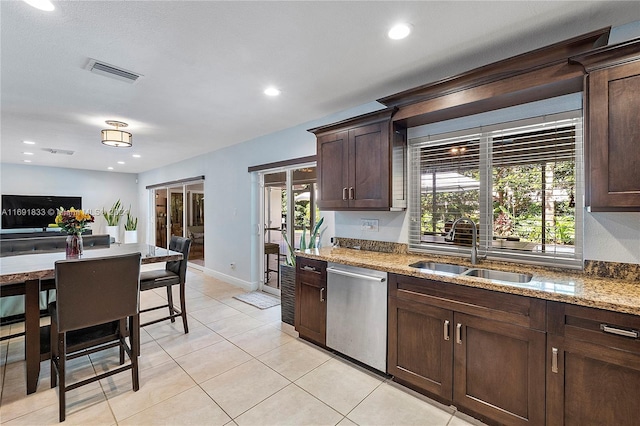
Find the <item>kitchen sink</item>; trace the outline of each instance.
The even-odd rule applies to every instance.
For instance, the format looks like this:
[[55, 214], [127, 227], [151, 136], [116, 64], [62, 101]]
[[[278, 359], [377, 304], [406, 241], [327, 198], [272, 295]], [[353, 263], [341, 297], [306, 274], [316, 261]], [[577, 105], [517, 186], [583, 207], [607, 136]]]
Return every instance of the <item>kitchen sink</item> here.
[[517, 273], [494, 270], [482, 269], [473, 269], [469, 269], [461, 275], [471, 276], [493, 280], [509, 282], [522, 283], [526, 283], [531, 281], [533, 275], [527, 274]]
[[449, 264], [440, 263], [424, 261], [420, 261], [409, 265], [411, 267], [432, 271], [436, 273], [444, 274], [449, 275], [458, 275], [466, 271], [468, 268], [462, 266]]

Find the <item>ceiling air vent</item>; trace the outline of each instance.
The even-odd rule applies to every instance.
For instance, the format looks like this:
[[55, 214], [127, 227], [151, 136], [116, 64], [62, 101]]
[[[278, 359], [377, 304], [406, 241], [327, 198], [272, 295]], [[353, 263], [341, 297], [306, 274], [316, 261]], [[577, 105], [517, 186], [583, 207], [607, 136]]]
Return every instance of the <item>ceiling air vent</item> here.
[[94, 73], [126, 82], [130, 83], [134, 83], [143, 75], [117, 67], [113, 65], [102, 62], [92, 59], [90, 59], [86, 69]]
[[69, 155], [73, 155], [75, 151], [61, 149], [51, 148], [42, 148], [43, 151], [48, 152], [52, 154], [58, 154]]

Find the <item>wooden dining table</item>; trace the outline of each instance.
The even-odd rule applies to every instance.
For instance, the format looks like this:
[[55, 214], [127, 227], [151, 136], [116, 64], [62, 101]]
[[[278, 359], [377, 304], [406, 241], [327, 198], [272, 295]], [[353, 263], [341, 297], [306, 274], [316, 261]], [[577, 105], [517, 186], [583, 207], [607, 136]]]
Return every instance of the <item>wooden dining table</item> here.
[[[0, 257], [0, 290], [10, 289], [12, 295], [19, 294], [25, 294], [25, 352], [27, 384], [27, 395], [36, 392], [39, 375], [41, 358], [39, 293], [41, 289], [41, 280], [55, 279], [55, 262], [66, 259], [66, 252], [39, 252], [32, 254], [26, 254], [4, 257]], [[80, 259], [87, 259], [137, 253], [141, 253], [141, 263], [146, 264], [160, 262], [180, 260], [184, 257], [181, 253], [143, 243], [123, 244], [116, 243], [107, 248], [99, 248], [85, 249]]]

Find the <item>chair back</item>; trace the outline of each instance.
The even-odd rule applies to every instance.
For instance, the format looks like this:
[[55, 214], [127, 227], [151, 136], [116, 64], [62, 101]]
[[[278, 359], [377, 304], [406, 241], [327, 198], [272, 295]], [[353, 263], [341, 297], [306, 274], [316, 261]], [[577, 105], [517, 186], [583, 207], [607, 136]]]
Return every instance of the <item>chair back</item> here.
[[179, 261], [170, 261], [166, 263], [166, 270], [177, 274], [180, 278], [180, 283], [184, 283], [186, 279], [186, 273], [191, 241], [190, 239], [176, 236], [171, 236], [169, 247], [169, 250], [180, 252], [183, 254], [183, 259]]
[[104, 323], [137, 314], [139, 310], [140, 265], [141, 259], [141, 253], [134, 253], [125, 255], [87, 259], [65, 260], [55, 262], [55, 281], [57, 296], [57, 306], [56, 311], [58, 328], [58, 332], [65, 332]]

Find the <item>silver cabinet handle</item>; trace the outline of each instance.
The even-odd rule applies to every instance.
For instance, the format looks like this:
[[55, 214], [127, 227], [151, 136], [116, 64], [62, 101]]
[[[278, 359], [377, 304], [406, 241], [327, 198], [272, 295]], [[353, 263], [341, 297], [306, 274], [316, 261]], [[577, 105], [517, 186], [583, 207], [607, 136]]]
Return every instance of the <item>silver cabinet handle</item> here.
[[449, 329], [449, 320], [445, 320], [444, 323], [444, 329], [443, 331], [444, 335], [444, 339], [445, 341], [449, 341], [450, 340]]
[[556, 348], [552, 348], [552, 360], [551, 369], [552, 373], [558, 373], [558, 349]]
[[346, 201], [347, 199], [347, 193], [348, 189], [349, 188], [345, 187], [343, 189], [343, 200]]
[[315, 268], [310, 266], [303, 266], [301, 269], [305, 271], [312, 272], [317, 274], [321, 274], [322, 273]]
[[458, 344], [462, 344], [461, 333], [462, 324], [461, 323], [457, 323], [456, 328], [456, 343]]
[[621, 329], [614, 327], [612, 327], [606, 324], [600, 324], [600, 328], [603, 332], [616, 335], [637, 339], [639, 338], [640, 334], [637, 330], [629, 330]]
[[355, 188], [351, 187], [349, 189], [349, 198], [350, 200], [354, 200], [355, 198], [355, 194], [354, 189]]
[[320, 302], [324, 302], [325, 301], [324, 297], [324, 293], [325, 289], [324, 287], [320, 289]]

